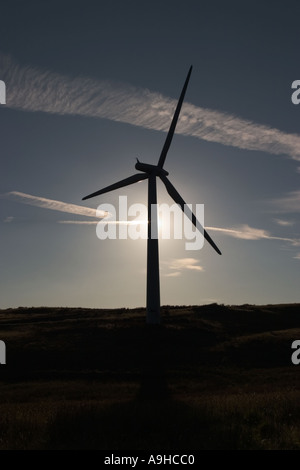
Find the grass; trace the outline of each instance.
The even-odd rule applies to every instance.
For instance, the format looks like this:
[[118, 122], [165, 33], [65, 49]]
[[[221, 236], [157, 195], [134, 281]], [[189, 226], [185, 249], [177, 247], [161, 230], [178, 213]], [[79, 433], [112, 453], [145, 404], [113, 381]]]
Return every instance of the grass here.
[[199, 398], [173, 399], [165, 402], [130, 400], [117, 401], [109, 400], [49, 400], [40, 403], [32, 402], [13, 404], [2, 404], [0, 408], [1, 416], [1, 426], [0, 437], [1, 449], [113, 449], [124, 450], [132, 448], [147, 450], [151, 449], [178, 450], [191, 449], [195, 450], [224, 449], [230, 450], [257, 449], [267, 450], [282, 449], [300, 449], [300, 431], [299, 427], [300, 409], [298, 392], [278, 393], [269, 393], [262, 394], [250, 393], [234, 395], [205, 395]]
[[0, 367], [1, 402], [0, 407], [0, 450], [30, 449], [177, 450], [300, 449], [300, 418], [299, 371], [291, 362], [291, 342], [300, 338], [299, 319], [299, 305], [263, 306], [214, 306], [168, 307], [163, 308], [163, 326], [146, 328], [143, 309], [128, 310], [50, 309], [12, 309], [0, 311], [0, 338], [7, 343], [7, 365]]

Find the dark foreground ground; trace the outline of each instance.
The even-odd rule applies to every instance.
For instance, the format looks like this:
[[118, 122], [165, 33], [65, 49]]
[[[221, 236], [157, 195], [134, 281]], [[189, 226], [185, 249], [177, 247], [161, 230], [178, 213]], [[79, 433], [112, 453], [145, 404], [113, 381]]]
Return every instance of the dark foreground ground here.
[[25, 308], [0, 310], [0, 339], [6, 342], [7, 365], [0, 365], [0, 449], [111, 449], [115, 450], [136, 449], [150, 450], [255, 449], [300, 449], [300, 405], [299, 380], [300, 366], [291, 364], [292, 342], [300, 338], [300, 304], [255, 306], [223, 306], [214, 304], [209, 306], [167, 307], [162, 308], [163, 324], [158, 327], [145, 326], [145, 309], [126, 310], [110, 310], [50, 308]]

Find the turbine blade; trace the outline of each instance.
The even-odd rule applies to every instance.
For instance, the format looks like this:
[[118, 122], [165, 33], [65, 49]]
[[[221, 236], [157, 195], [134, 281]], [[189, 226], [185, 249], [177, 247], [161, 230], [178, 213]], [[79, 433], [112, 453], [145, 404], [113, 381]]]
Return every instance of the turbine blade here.
[[145, 179], [150, 175], [144, 173], [140, 173], [131, 176], [116, 183], [106, 187], [100, 190], [90, 194], [81, 199], [84, 200], [103, 194], [114, 190], [122, 187], [130, 185]]
[[[184, 211], [184, 205], [186, 204], [185, 202], [166, 176], [162, 175], [160, 175], [161, 180], [162, 180], [166, 187], [167, 191], [174, 201], [181, 207], [182, 211]], [[202, 229], [199, 231], [203, 231], [204, 238], [206, 239], [219, 255], [221, 255], [221, 252], [209, 235], [206, 230], [205, 230], [192, 212], [190, 210], [190, 218], [192, 222], [197, 229]]]
[[184, 98], [190, 77], [192, 70], [192, 65], [190, 68], [186, 79], [179, 99], [173, 118], [166, 138], [160, 157], [158, 163], [158, 167], [163, 168], [167, 153], [171, 144], [172, 139], [175, 131], [176, 126], [181, 109]]

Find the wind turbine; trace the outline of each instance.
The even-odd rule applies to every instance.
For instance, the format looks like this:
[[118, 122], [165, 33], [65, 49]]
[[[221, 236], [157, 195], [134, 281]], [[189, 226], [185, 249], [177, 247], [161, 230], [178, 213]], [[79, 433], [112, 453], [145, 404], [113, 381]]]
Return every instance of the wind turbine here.
[[[171, 144], [182, 105], [188, 84], [192, 70], [191, 66], [185, 81], [171, 124], [163, 147], [157, 165], [143, 163], [138, 160], [135, 166], [136, 170], [142, 171], [118, 182], [93, 193], [83, 198], [85, 200], [138, 182], [143, 180], [148, 179], [148, 228], [147, 251], [147, 295], [146, 304], [147, 316], [146, 321], [150, 324], [160, 324], [160, 293], [159, 270], [159, 258], [157, 228], [157, 199], [156, 178], [160, 177], [171, 197], [180, 207], [184, 212], [185, 202], [167, 177], [169, 173], [163, 168], [168, 150]], [[190, 212], [189, 217], [196, 228], [200, 230], [204, 237], [210, 244], [214, 248], [217, 253], [221, 255], [220, 251], [207, 232], [196, 218], [194, 214]]]

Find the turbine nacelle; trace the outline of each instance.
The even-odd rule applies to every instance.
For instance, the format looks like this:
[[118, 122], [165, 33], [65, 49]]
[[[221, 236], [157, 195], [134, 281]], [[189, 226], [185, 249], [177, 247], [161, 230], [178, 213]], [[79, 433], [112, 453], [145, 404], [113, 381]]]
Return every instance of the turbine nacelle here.
[[135, 166], [136, 169], [145, 173], [157, 176], [168, 176], [169, 174], [167, 171], [160, 167], [156, 165], [153, 165], [140, 162], [137, 158], [137, 162]]

